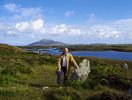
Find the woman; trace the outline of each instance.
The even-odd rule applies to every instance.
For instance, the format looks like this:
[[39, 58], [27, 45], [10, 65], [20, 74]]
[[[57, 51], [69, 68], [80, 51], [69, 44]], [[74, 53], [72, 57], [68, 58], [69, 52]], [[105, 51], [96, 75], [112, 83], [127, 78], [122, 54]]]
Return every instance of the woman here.
[[65, 48], [63, 52], [59, 58], [58, 60], [57, 73], [57, 84], [60, 85], [62, 84], [62, 80], [61, 77], [63, 73], [64, 75], [64, 81], [66, 81], [69, 76], [70, 72], [71, 72], [71, 68], [70, 64], [73, 63], [78, 69], [79, 67], [73, 57], [69, 52], [68, 48]]

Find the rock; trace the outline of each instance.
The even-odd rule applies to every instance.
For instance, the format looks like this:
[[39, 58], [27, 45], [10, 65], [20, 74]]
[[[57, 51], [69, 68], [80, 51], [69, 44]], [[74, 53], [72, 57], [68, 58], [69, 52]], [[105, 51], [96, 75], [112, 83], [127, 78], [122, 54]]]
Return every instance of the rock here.
[[45, 90], [49, 88], [48, 86], [45, 86], [41, 89], [44, 90]]
[[85, 59], [80, 63], [80, 67], [78, 69], [74, 69], [72, 72], [70, 79], [75, 80], [81, 80], [79, 81], [84, 82], [87, 78], [90, 72], [90, 61], [86, 59]]
[[124, 63], [122, 67], [127, 70], [128, 70], [128, 64], [126, 63]]
[[128, 90], [128, 95], [132, 95], [132, 88], [131, 86]]

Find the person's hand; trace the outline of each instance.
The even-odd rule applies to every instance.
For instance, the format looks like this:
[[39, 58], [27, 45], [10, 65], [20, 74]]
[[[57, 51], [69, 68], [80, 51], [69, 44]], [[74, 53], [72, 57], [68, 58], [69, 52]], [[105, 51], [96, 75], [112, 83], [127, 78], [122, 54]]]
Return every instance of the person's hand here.
[[59, 69], [56, 71], [60, 72], [62, 70]]
[[57, 71], [56, 69], [56, 73], [62, 71], [58, 69]]
[[79, 68], [78, 64], [76, 68], [78, 69]]

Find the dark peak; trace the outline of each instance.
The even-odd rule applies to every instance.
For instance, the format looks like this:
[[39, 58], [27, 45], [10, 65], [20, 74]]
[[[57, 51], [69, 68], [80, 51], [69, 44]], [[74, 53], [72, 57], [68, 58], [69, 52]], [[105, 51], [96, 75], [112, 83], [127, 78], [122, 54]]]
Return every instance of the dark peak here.
[[38, 41], [30, 44], [28, 45], [33, 46], [37, 46], [50, 45], [64, 45], [66, 44], [58, 41], [56, 41], [49, 39], [42, 39]]

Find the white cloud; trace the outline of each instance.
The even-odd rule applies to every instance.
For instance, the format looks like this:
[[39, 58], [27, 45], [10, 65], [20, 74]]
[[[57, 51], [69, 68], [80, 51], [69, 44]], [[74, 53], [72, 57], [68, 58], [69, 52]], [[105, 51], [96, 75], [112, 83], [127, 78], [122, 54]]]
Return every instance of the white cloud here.
[[92, 39], [90, 38], [97, 39], [121, 39], [125, 38], [129, 39], [132, 38], [132, 21], [125, 20], [121, 21], [120, 20], [109, 23], [90, 25], [73, 25], [59, 24], [47, 26], [45, 25], [44, 20], [39, 18], [39, 19], [27, 21], [22, 21], [12, 24], [0, 24], [0, 30], [9, 35], [19, 34], [17, 35], [15, 36], [22, 36], [21, 33], [24, 36], [30, 36], [32, 38], [46, 36], [44, 35], [51, 36], [66, 36], [75, 37], [79, 37], [83, 39], [83, 38]]
[[[12, 37], [20, 36], [18, 37], [31, 36], [31, 34], [33, 38], [33, 34], [37, 34], [40, 35], [40, 32], [44, 27], [43, 10], [41, 7], [24, 7], [20, 5], [16, 5], [15, 3], [6, 3], [6, 4], [2, 6], [9, 12], [6, 13], [13, 13], [9, 15], [11, 16], [7, 16], [3, 18], [5, 19], [0, 19], [1, 20], [3, 21], [0, 21], [0, 34], [1, 32], [0, 36], [7, 36], [5, 37], [14, 36]], [[8, 21], [7, 19], [8, 17]]]
[[74, 15], [74, 11], [72, 10], [70, 11], [66, 11], [64, 15], [67, 17], [72, 17], [70, 16]]
[[13, 36], [20, 36], [22, 34], [19, 34], [15, 31], [10, 31], [10, 30], [6, 32], [6, 35]]
[[[81, 39], [85, 38], [90, 39], [88, 38], [99, 39], [121, 39], [125, 38], [128, 39], [132, 39], [132, 19], [127, 19], [117, 20], [105, 23], [92, 23], [96, 21], [95, 18], [96, 17], [94, 13], [89, 14], [89, 16], [88, 23], [84, 25], [66, 25], [65, 23], [61, 24], [52, 24], [48, 26], [49, 23], [45, 23], [45, 21], [43, 17], [45, 15], [42, 13], [43, 11], [42, 7], [30, 8], [23, 7], [12, 3], [8, 3], [4, 5], [4, 9], [5, 7], [6, 9], [14, 14], [15, 15], [11, 16], [13, 18], [12, 21], [6, 21], [6, 19], [0, 19], [4, 21], [0, 21], [0, 32], [6, 35], [21, 36], [29, 36], [32, 38], [36, 38], [36, 36], [41, 37], [46, 35], [51, 36], [63, 36], [78, 37]], [[70, 10], [72, 11], [66, 11], [65, 14], [66, 17], [70, 17], [70, 16], [74, 15], [74, 11]]]
[[38, 31], [42, 28], [44, 27], [44, 20], [42, 19], [36, 19], [38, 20], [34, 20], [27, 22], [22, 22], [16, 23], [15, 27], [18, 31], [23, 32], [28, 32], [26, 31], [30, 32], [29, 31], [34, 33], [34, 32]]
[[113, 39], [122, 38], [122, 35], [120, 31], [115, 28], [111, 27], [113, 26], [104, 25], [100, 25], [86, 26], [70, 26], [63, 24], [59, 24], [61, 25], [57, 25], [54, 27], [46, 29], [49, 30], [44, 32], [49, 33], [49, 35], [53, 35], [58, 36], [56, 35], [61, 36], [70, 36], [84, 38], [92, 38], [96, 39], [94, 38], [101, 39], [109, 39], [109, 38]]
[[94, 39], [95, 38], [101, 38], [99, 39], [111, 38], [115, 39], [116, 38], [121, 38], [121, 36], [120, 31], [119, 31], [111, 26], [105, 25], [95, 25], [89, 28], [91, 29], [88, 30], [91, 30], [88, 34], [92, 35]]
[[16, 25], [15, 26], [18, 31], [24, 31], [30, 28], [28, 27], [30, 26], [28, 22], [19, 22], [21, 23], [16, 23]]
[[59, 24], [53, 27], [49, 28], [47, 33], [50, 33], [48, 34], [55, 36], [53, 35], [58, 36], [56, 35], [61, 36], [77, 36], [81, 35], [81, 30], [78, 28], [71, 26], [70, 26], [63, 24]]
[[36, 19], [38, 20], [32, 21], [32, 26], [34, 30], [39, 30], [44, 27], [44, 20], [42, 19]]
[[7, 10], [15, 14], [14, 15], [13, 17], [12, 15], [12, 19], [17, 20], [18, 19], [22, 19], [27, 18], [25, 19], [29, 18], [29, 19], [33, 18], [34, 19], [39, 18], [43, 18], [43, 14], [42, 13], [43, 11], [41, 7], [34, 7], [36, 8], [30, 7], [22, 7], [19, 5], [14, 4], [16, 3], [8, 3], [3, 6], [3, 7]]
[[2, 23], [0, 23], [0, 31], [7, 29], [6, 28], [4, 24]]
[[8, 10], [12, 12], [17, 12], [17, 8], [16, 4], [12, 3], [8, 3], [3, 6]]
[[[16, 23], [15, 28], [16, 29], [9, 27], [11, 28], [7, 29], [7, 31], [11, 31], [10, 33], [8, 32], [9, 35], [11, 32], [16, 34], [18, 33], [19, 35], [19, 32], [23, 34], [27, 33], [31, 33], [30, 34], [31, 37], [35, 37], [34, 33], [35, 34], [38, 36], [45, 35], [45, 34], [51, 36], [73, 36], [83, 38], [106, 39], [111, 39], [109, 38], [113, 39], [122, 38], [128, 36], [123, 34], [122, 35], [122, 31], [111, 26], [105, 25], [95, 25], [88, 27], [90, 26], [69, 26], [64, 24], [60, 24], [53, 26], [49, 27], [45, 26], [44, 28], [44, 21], [41, 19], [36, 19], [38, 20], [34, 20], [27, 22], [22, 22]], [[16, 31], [17, 32], [12, 32], [12, 31]], [[131, 37], [126, 37], [128, 38], [129, 38]]]
[[81, 36], [81, 30], [77, 28], [72, 28], [71, 30], [70, 28], [68, 34], [71, 36]]
[[64, 24], [59, 24], [61, 25], [56, 25], [56, 26], [51, 28], [51, 33], [63, 33], [67, 31], [67, 26]]

